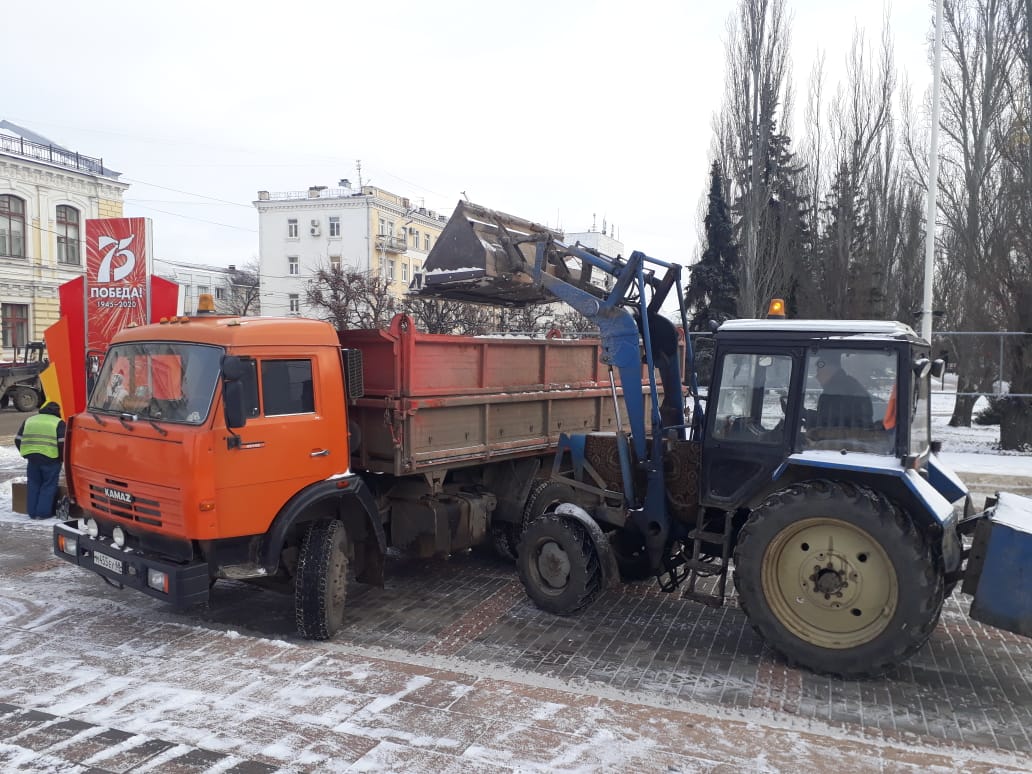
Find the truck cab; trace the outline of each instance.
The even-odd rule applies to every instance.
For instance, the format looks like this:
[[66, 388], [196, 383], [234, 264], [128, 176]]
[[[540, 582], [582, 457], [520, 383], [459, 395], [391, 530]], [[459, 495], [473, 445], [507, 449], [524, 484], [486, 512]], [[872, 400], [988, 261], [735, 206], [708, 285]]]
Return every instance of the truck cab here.
[[358, 538], [376, 531], [375, 509], [359, 478], [350, 472], [344, 357], [335, 329], [323, 322], [293, 319], [193, 317], [121, 331], [108, 351], [85, 410], [71, 419], [67, 449], [69, 492], [80, 519], [55, 529], [56, 555], [93, 570], [108, 580], [180, 605], [206, 600], [211, 582], [217, 578], [269, 578], [294, 575], [308, 527], [327, 512], [346, 512]]

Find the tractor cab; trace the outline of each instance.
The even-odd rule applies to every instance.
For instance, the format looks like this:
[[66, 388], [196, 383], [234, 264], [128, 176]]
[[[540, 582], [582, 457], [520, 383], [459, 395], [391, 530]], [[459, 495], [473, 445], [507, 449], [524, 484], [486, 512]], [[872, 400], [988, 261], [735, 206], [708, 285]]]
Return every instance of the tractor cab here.
[[929, 448], [928, 347], [909, 327], [896, 322], [787, 320], [729, 320], [715, 334], [714, 370], [707, 403], [702, 501], [704, 505], [723, 508], [752, 507], [777, 485], [776, 479], [788, 460], [818, 452], [835, 452], [842, 456], [860, 455], [869, 466], [868, 454], [882, 456], [881, 465], [899, 467], [904, 460], [925, 457]]

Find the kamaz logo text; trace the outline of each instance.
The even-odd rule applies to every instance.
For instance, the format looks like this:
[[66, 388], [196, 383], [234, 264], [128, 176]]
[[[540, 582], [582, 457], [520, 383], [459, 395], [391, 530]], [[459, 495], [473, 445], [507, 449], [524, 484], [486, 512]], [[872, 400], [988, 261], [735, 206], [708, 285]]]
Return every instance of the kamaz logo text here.
[[130, 505], [133, 501], [133, 497], [130, 493], [108, 488], [104, 488], [104, 493], [109, 499], [116, 500]]

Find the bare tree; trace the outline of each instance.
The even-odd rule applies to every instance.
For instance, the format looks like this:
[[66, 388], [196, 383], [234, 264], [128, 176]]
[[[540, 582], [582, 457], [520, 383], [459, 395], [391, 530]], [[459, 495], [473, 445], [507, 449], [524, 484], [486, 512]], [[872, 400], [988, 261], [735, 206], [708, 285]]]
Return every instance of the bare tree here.
[[[953, 249], [944, 253], [942, 270], [964, 280], [954, 296], [943, 299], [949, 323], [960, 330], [986, 330], [1001, 324], [996, 294], [999, 267], [1008, 261], [1011, 250], [1002, 168], [1010, 92], [1020, 39], [1017, 0], [948, 0], [944, 6], [943, 110], [940, 124], [944, 138], [941, 154], [941, 211], [944, 223], [944, 237]], [[992, 370], [984, 367], [987, 353], [977, 351], [974, 337], [966, 337], [958, 352], [959, 393], [975, 393], [991, 389]], [[975, 397], [959, 395], [950, 422], [953, 426], [970, 426]]]
[[320, 312], [320, 318], [328, 321], [339, 330], [362, 328], [386, 328], [400, 308], [398, 300], [391, 292], [392, 281], [373, 272], [360, 270], [356, 268], [333, 264], [317, 270], [307, 284], [305, 294], [306, 305]]
[[256, 315], [260, 314], [260, 263], [257, 258], [253, 258], [239, 268], [231, 267], [229, 273], [230, 284], [227, 290], [226, 296], [218, 301], [217, 306], [220, 312], [239, 316]]
[[405, 299], [403, 303], [404, 310], [414, 318], [417, 329], [428, 333], [439, 334], [484, 335], [493, 327], [493, 316], [491, 310], [481, 305], [428, 297], [413, 296]]

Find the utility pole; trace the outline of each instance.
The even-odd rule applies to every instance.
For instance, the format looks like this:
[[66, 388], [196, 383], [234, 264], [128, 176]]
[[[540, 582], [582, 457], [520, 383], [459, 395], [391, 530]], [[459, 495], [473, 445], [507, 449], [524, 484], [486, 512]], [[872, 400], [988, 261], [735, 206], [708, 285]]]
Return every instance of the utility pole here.
[[934, 265], [937, 207], [938, 144], [940, 113], [943, 7], [943, 0], [937, 0], [933, 65], [933, 86], [932, 121], [930, 141], [925, 244], [924, 282], [921, 315], [921, 335], [926, 341], [931, 342], [933, 312], [932, 308], [933, 302], [932, 296]]

